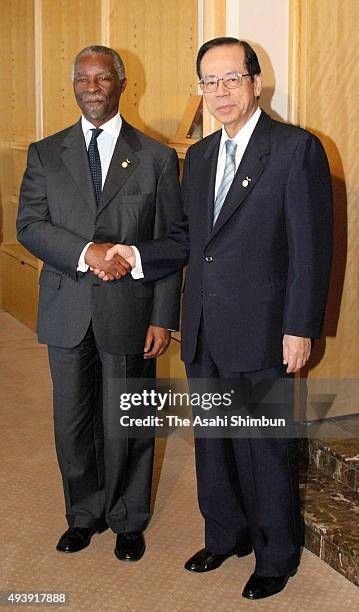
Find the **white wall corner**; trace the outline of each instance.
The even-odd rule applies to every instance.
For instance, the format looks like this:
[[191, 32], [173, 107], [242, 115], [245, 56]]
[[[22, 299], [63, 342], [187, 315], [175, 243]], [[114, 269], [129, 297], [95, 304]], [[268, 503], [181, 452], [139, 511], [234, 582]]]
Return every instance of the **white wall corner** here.
[[261, 65], [264, 85], [261, 97], [261, 106], [273, 117], [284, 121], [288, 121], [288, 91], [289, 53], [289, 0], [251, 0], [250, 4], [248, 0], [227, 0], [226, 19], [226, 26], [227, 35], [248, 41], [256, 51]]

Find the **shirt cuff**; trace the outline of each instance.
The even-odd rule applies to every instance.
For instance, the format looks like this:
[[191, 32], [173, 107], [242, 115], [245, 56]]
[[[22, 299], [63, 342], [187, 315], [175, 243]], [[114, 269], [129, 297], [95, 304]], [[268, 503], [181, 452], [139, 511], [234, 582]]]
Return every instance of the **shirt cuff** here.
[[79, 259], [77, 269], [77, 271], [82, 272], [87, 272], [89, 268], [89, 266], [85, 261], [85, 255], [88, 248], [91, 244], [95, 244], [93, 242], [89, 242], [84, 248], [81, 253]]
[[131, 245], [132, 250], [133, 249], [135, 256], [135, 265], [132, 270], [131, 273], [132, 276], [135, 280], [144, 278], [143, 270], [142, 267], [142, 263], [140, 254], [138, 250], [135, 246]]

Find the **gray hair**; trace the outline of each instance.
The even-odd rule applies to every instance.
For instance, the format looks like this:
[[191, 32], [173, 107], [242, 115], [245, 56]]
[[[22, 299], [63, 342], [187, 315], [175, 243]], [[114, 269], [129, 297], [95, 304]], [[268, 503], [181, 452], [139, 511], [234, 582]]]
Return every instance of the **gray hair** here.
[[72, 71], [72, 80], [74, 80], [75, 70], [76, 65], [82, 56], [87, 56], [97, 54], [110, 56], [113, 58], [114, 66], [120, 80], [124, 80], [126, 77], [125, 71], [125, 67], [121, 57], [118, 52], [111, 48], [101, 45], [91, 45], [81, 50], [76, 56], [73, 64]]

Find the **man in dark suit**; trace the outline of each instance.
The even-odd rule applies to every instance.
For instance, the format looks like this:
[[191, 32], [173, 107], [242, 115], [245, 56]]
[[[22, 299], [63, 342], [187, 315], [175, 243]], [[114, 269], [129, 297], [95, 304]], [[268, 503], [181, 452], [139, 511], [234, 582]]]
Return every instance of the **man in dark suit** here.
[[[108, 47], [94, 46], [83, 49], [75, 58], [73, 80], [74, 92], [83, 116], [78, 123], [29, 147], [28, 162], [21, 189], [17, 228], [19, 241], [44, 262], [40, 277], [38, 329], [39, 341], [48, 345], [54, 396], [54, 415], [56, 447], [64, 488], [68, 529], [59, 540], [56, 550], [75, 553], [88, 545], [93, 534], [109, 527], [117, 534], [115, 553], [119, 559], [136, 561], [143, 555], [145, 548], [143, 532], [149, 519], [154, 442], [151, 437], [129, 438], [115, 426], [118, 407], [110, 382], [152, 377], [155, 373], [154, 359], [165, 351], [170, 341], [170, 329], [178, 328], [181, 275], [176, 272], [163, 281], [147, 286], [134, 282], [130, 275], [120, 279], [131, 267], [119, 256], [107, 263], [103, 256], [115, 242], [147, 240], [166, 235], [171, 224], [180, 215], [180, 201], [177, 157], [175, 151], [157, 142], [130, 126], [118, 113], [119, 99], [126, 86], [124, 65], [119, 55]], [[101, 266], [113, 282], [107, 284], [92, 274], [88, 267]]]
[[[147, 283], [172, 273], [188, 263], [183, 305], [182, 336], [182, 355], [189, 379], [206, 378], [237, 379], [245, 388], [270, 383], [295, 374], [309, 359], [312, 339], [321, 335], [330, 274], [332, 220], [330, 175], [326, 156], [319, 140], [307, 131], [272, 120], [258, 105], [262, 85], [261, 72], [256, 54], [248, 44], [232, 38], [221, 38], [204, 43], [198, 54], [197, 71], [209, 112], [222, 123], [222, 130], [205, 138], [190, 148], [186, 157], [182, 190], [184, 212], [182, 220], [173, 227], [168, 237], [132, 247], [116, 244], [106, 256], [108, 260], [116, 253], [126, 257], [134, 268], [132, 274]], [[298, 566], [301, 540], [298, 479], [295, 440], [255, 436], [250, 439], [237, 438], [200, 438], [195, 441], [199, 505], [205, 520], [205, 547], [188, 560], [185, 566], [189, 571], [204, 572], [216, 569], [230, 555], [244, 556], [254, 549], [256, 560], [255, 571], [244, 588], [243, 596], [250, 599], [267, 597], [281, 591]], [[96, 273], [106, 280], [107, 274], [97, 269]]]

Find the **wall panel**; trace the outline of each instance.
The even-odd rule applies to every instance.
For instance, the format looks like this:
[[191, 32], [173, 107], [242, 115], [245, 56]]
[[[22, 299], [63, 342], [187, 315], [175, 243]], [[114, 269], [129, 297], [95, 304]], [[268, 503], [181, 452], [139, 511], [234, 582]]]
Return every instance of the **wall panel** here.
[[[203, 42], [219, 37], [227, 35], [226, 28], [226, 0], [203, 0]], [[203, 105], [203, 136], [206, 136], [221, 128], [220, 123], [212, 116], [208, 112], [205, 102]]]
[[[9, 272], [6, 262], [13, 262], [21, 256], [17, 250], [15, 221], [16, 217], [19, 183], [24, 169], [26, 157], [26, 144], [35, 138], [36, 131], [35, 120], [35, 69], [34, 46], [34, 3], [27, 0], [4, 0], [1, 4], [2, 17], [0, 25], [1, 75], [0, 110], [3, 119], [0, 125], [0, 187], [1, 205], [0, 214], [2, 262], [2, 272], [1, 276], [2, 294], [1, 306], [11, 311], [16, 312], [21, 320], [33, 321], [36, 308], [36, 284], [33, 293], [35, 299], [27, 301], [23, 298], [29, 284], [22, 282], [21, 265], [11, 267], [11, 287]], [[11, 307], [14, 301], [23, 303], [20, 308], [14, 311]], [[31, 274], [25, 278], [32, 278]]]
[[127, 89], [121, 100], [121, 111], [129, 122], [151, 135], [164, 141], [174, 137], [191, 93], [196, 93], [196, 80], [194, 66], [197, 49], [197, 2], [193, 0], [173, 0], [169, 3], [165, 0], [139, 0], [129, 3], [121, 3], [111, 0], [110, 5], [110, 44], [120, 52], [125, 62], [128, 78]]
[[[0, 104], [1, 115], [7, 119], [0, 122], [0, 197], [1, 201], [0, 214], [0, 242], [4, 240], [3, 229], [4, 209], [11, 193], [11, 155], [10, 144], [12, 132], [12, 72], [11, 68], [12, 64], [11, 59], [11, 0], [4, 0], [1, 7], [2, 11], [2, 18], [0, 22], [0, 37], [1, 71]], [[1, 297], [1, 278], [0, 280], [0, 299]]]
[[[38, 292], [37, 288], [38, 282], [38, 273], [37, 262], [33, 261], [32, 265], [26, 262], [26, 257], [18, 257], [16, 252], [9, 254], [4, 251], [0, 255], [1, 266], [3, 273], [3, 282], [4, 292], [3, 307], [15, 317], [31, 328], [35, 330], [36, 323], [37, 311], [36, 307], [38, 296]], [[21, 283], [19, 286], [19, 279], [21, 279]]]
[[309, 129], [319, 136], [326, 150], [331, 168], [334, 196], [334, 265], [325, 328], [325, 338], [315, 344], [309, 376], [313, 378], [359, 378], [359, 269], [358, 265], [359, 243], [359, 211], [358, 202], [359, 173], [357, 149], [359, 132], [356, 109], [359, 92], [359, 81], [357, 77], [357, 60], [355, 52], [359, 43], [359, 3], [355, 0], [330, 0], [291, 1], [292, 42], [291, 73], [291, 96], [290, 119]]
[[253, 0], [249, 2], [245, 0], [227, 0], [227, 34], [248, 41], [254, 48], [258, 56], [262, 71], [263, 85], [260, 101], [261, 106], [268, 114], [283, 121], [288, 121], [288, 57], [289, 35], [289, 0]]
[[41, 22], [42, 40], [43, 118], [43, 130], [45, 136], [60, 130], [76, 121], [79, 116], [79, 110], [75, 102], [72, 88], [71, 73], [72, 62], [77, 52], [82, 48], [88, 45], [101, 43], [101, 0], [62, 0], [58, 1], [50, 0], [42, 0], [42, 17]]
[[26, 0], [12, 0], [11, 5], [11, 61], [12, 83], [11, 91], [12, 141], [17, 142], [23, 142], [33, 139], [35, 135], [35, 82], [34, 77], [35, 73], [34, 50], [34, 3]]

